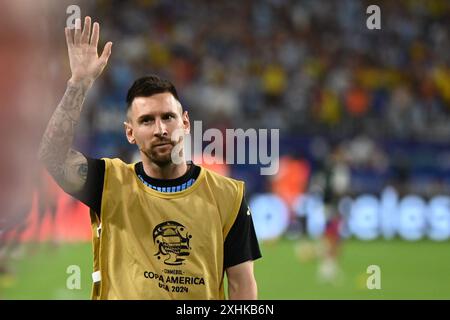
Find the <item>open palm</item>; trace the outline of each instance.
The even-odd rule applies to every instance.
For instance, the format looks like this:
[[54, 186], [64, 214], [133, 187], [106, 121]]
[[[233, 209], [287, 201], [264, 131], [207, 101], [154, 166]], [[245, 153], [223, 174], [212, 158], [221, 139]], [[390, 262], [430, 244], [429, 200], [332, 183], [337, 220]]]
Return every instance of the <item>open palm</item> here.
[[72, 76], [72, 81], [94, 81], [102, 72], [106, 65], [111, 52], [112, 42], [107, 42], [101, 55], [99, 57], [97, 50], [99, 38], [99, 31], [100, 27], [97, 22], [93, 24], [92, 36], [91, 33], [91, 17], [86, 17], [84, 21], [84, 27], [81, 32], [81, 20], [76, 21], [76, 26], [74, 31], [66, 27], [65, 31]]

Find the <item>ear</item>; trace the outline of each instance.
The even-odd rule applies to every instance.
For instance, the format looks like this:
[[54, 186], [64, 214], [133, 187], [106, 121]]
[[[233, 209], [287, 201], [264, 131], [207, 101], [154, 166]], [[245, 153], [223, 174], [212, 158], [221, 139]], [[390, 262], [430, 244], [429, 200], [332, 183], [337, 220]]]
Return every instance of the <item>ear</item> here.
[[189, 134], [190, 132], [190, 123], [189, 116], [187, 111], [184, 111], [182, 115], [182, 119], [183, 123], [184, 131], [185, 134]]
[[129, 123], [125, 121], [124, 123], [123, 121], [126, 136], [128, 141], [131, 144], [135, 144], [136, 142], [133, 133], [133, 129], [130, 123]]

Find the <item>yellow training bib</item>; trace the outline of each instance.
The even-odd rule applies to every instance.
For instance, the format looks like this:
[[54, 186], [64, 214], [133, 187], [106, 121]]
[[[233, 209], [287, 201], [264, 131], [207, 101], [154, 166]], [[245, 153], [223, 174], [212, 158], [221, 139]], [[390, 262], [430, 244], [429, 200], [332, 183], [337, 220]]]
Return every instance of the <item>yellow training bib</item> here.
[[224, 299], [223, 278], [223, 248], [225, 239], [235, 220], [243, 197], [244, 182], [224, 177], [202, 167], [198, 177], [192, 186], [180, 192], [164, 193], [156, 191], [144, 185], [137, 176], [133, 164], [127, 164], [118, 159], [105, 159], [105, 172], [100, 221], [95, 213], [91, 211], [94, 254], [94, 284], [92, 292], [92, 299]]

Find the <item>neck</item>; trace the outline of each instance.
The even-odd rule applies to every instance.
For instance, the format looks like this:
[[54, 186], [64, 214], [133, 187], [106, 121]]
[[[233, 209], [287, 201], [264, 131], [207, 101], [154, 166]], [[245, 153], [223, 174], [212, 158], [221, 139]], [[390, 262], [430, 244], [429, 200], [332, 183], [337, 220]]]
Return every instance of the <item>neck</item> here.
[[184, 160], [181, 164], [168, 163], [168, 164], [164, 166], [160, 166], [155, 163], [151, 161], [146, 157], [142, 157], [143, 167], [144, 171], [149, 177], [157, 179], [174, 179], [178, 178], [182, 176], [187, 172], [188, 166]]

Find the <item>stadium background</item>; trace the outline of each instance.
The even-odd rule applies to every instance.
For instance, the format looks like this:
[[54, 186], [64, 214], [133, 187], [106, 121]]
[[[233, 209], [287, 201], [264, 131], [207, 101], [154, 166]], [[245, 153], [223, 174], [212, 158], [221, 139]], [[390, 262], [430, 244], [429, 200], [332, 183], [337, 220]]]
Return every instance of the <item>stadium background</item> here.
[[[238, 1], [104, 1], [78, 2], [82, 15], [89, 15], [101, 23], [101, 41], [113, 40], [113, 53], [107, 68], [97, 82], [85, 104], [76, 139], [77, 148], [94, 157], [119, 157], [129, 162], [136, 158], [135, 150], [124, 139], [122, 123], [124, 115], [126, 91], [134, 79], [150, 72], [172, 80], [191, 119], [203, 121], [203, 128], [280, 128], [280, 172], [275, 176], [261, 176], [256, 165], [232, 165], [219, 167], [232, 177], [245, 180], [264, 258], [254, 264], [261, 299], [352, 299], [450, 298], [450, 201], [448, 197], [450, 188], [450, 39], [450, 3], [444, 0], [376, 1], [381, 9], [382, 30], [368, 30], [366, 25], [368, 1], [290, 1], [286, 0]], [[27, 171], [26, 159], [33, 159], [30, 152], [20, 167], [22, 174], [37, 183], [23, 182], [15, 192], [21, 191], [19, 199], [6, 196], [2, 177], [2, 202], [18, 203], [6, 207], [8, 237], [2, 232], [0, 297], [18, 299], [89, 299], [92, 258], [87, 208], [61, 192], [39, 168]], [[67, 18], [66, 7], [75, 3], [43, 1], [35, 9], [36, 29], [45, 32], [36, 39], [32, 30], [19, 31], [14, 42], [16, 50], [33, 49], [37, 56], [4, 55], [3, 65], [15, 61], [27, 61], [26, 71], [18, 67], [17, 74], [27, 74], [14, 80], [23, 87], [30, 86], [30, 74], [44, 82], [27, 89], [28, 101], [38, 101], [39, 111], [25, 117], [30, 125], [28, 134], [18, 137], [29, 150], [34, 150], [49, 118], [63, 92], [69, 72], [63, 29]], [[339, 219], [340, 243], [333, 277], [327, 278], [322, 272], [326, 219]], [[67, 269], [70, 265], [80, 265], [82, 278], [81, 290], [66, 289]], [[366, 286], [370, 264], [381, 267], [381, 290], [369, 290]], [[25, 5], [12, 8], [11, 16], [30, 17]], [[1, 142], [22, 160], [25, 156], [3, 138]], [[7, 175], [9, 183], [18, 179]], [[7, 39], [2, 32], [2, 46]], [[2, 174], [8, 171], [3, 163]]]

